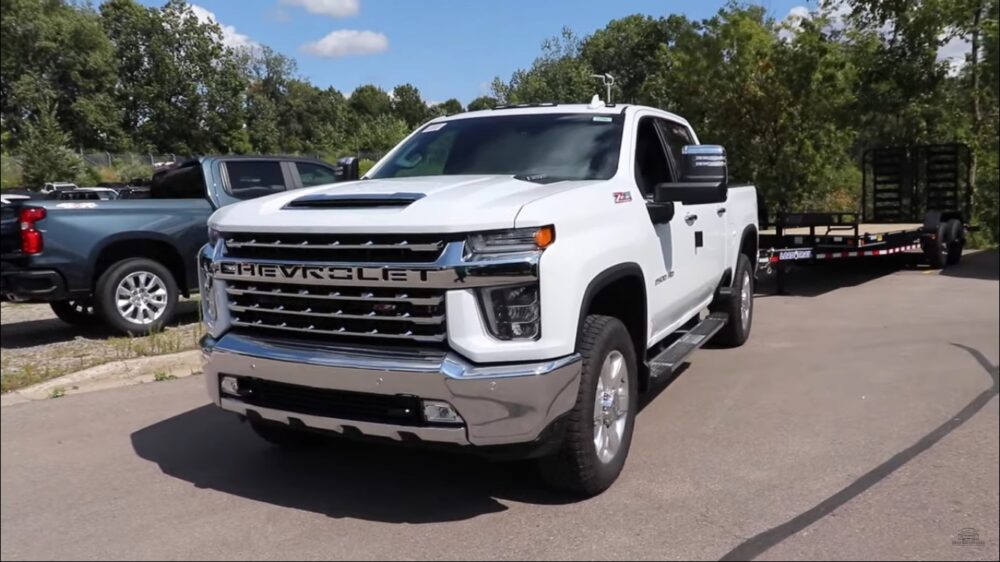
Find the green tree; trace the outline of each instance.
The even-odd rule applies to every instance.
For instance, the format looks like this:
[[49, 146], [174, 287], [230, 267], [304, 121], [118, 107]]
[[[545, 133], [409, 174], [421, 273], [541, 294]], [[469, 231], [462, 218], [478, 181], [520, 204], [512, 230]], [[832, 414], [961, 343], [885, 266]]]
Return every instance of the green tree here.
[[82, 168], [81, 160], [67, 145], [70, 139], [69, 135], [59, 128], [55, 107], [40, 110], [36, 117], [25, 124], [23, 140], [20, 147], [24, 152], [23, 180], [28, 186], [39, 187], [47, 181], [73, 181]]
[[370, 118], [388, 114], [392, 112], [392, 102], [388, 94], [382, 89], [370, 84], [360, 86], [353, 91], [348, 101], [349, 106], [354, 112], [360, 116]]
[[423, 100], [418, 89], [414, 86], [410, 84], [403, 84], [396, 87], [393, 91], [393, 98], [392, 102], [393, 114], [398, 118], [404, 121], [411, 130], [427, 120], [429, 116], [429, 111], [427, 105]]
[[12, 143], [16, 145], [24, 139], [26, 124], [38, 118], [40, 112], [54, 109], [57, 118], [69, 135], [69, 142], [74, 145], [103, 149], [117, 147], [121, 140], [117, 109], [113, 94], [116, 75], [116, 62], [112, 46], [102, 29], [99, 17], [88, 5], [72, 5], [60, 0], [4, 0], [0, 5], [0, 31], [3, 47], [0, 51], [0, 112], [5, 130], [12, 134]]
[[[580, 50], [580, 58], [598, 74], [609, 73], [615, 78], [615, 85], [612, 92], [613, 100], [621, 102], [635, 102], [639, 100], [641, 89], [647, 77], [654, 66], [659, 47], [667, 42], [666, 25], [664, 21], [641, 15], [633, 15], [617, 20], [613, 20], [604, 28], [597, 31], [583, 41]], [[597, 87], [592, 82], [591, 87], [597, 91]]]
[[580, 58], [581, 41], [569, 28], [564, 28], [560, 36], [547, 39], [542, 45], [542, 55], [533, 62], [531, 69], [515, 71], [511, 78], [505, 82], [498, 77], [493, 79], [492, 88], [493, 96], [502, 104], [555, 102], [558, 103], [579, 103], [589, 101], [590, 97], [600, 89], [591, 76], [594, 72], [586, 61]]
[[365, 118], [364, 126], [358, 128], [356, 134], [353, 139], [355, 151], [359, 153], [374, 153], [380, 155], [388, 151], [406, 136], [409, 130], [405, 122], [391, 115], [384, 114], [371, 118]]
[[436, 116], [444, 116], [462, 113], [464, 109], [460, 101], [454, 98], [451, 98], [430, 108], [431, 113]]
[[497, 106], [497, 101], [495, 98], [488, 96], [480, 96], [469, 103], [467, 110], [470, 111], [475, 111], [491, 109]]

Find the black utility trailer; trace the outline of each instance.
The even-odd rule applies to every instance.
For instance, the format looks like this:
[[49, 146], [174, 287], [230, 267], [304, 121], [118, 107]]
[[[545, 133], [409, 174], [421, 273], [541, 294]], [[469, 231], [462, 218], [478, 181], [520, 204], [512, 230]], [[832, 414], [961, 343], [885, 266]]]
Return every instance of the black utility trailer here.
[[860, 258], [867, 259], [907, 252], [922, 252], [930, 266], [938, 269], [957, 264], [961, 258], [971, 217], [971, 186], [969, 182], [970, 150], [965, 144], [939, 144], [872, 149], [865, 152], [863, 160], [862, 198], [859, 212], [819, 212], [795, 213], [779, 210], [773, 228], [760, 233], [760, 267], [776, 273], [779, 292], [783, 290], [783, 273], [791, 263], [813, 263], [821, 261]]

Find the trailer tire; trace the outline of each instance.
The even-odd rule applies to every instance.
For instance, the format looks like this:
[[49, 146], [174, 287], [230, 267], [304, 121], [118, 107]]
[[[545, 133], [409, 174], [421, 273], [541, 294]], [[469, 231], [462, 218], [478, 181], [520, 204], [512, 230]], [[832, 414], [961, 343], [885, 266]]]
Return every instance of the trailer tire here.
[[948, 254], [948, 222], [943, 222], [938, 225], [934, 238], [930, 240], [925, 240], [923, 247], [924, 252], [929, 264], [932, 269], [943, 269], [947, 266]]
[[754, 277], [749, 258], [745, 254], [741, 254], [738, 260], [730, 293], [726, 297], [717, 296], [710, 309], [714, 312], [721, 312], [727, 315], [729, 319], [725, 326], [717, 333], [711, 342], [727, 347], [738, 347], [744, 344], [749, 337], [752, 328], [753, 312]]
[[946, 230], [947, 234], [946, 241], [947, 247], [946, 266], [956, 265], [960, 262], [965, 243], [964, 227], [961, 221], [957, 219], [949, 219], [946, 224]]
[[[567, 424], [564, 440], [557, 454], [539, 459], [538, 463], [542, 478], [550, 486], [581, 497], [594, 497], [609, 488], [621, 473], [629, 451], [638, 405], [638, 372], [634, 344], [624, 324], [617, 318], [600, 315], [587, 315], [582, 324], [578, 340], [577, 351], [583, 357], [579, 389], [575, 406], [567, 415]], [[597, 411], [598, 403], [602, 404], [602, 411]], [[605, 389], [599, 396], [598, 387]]]

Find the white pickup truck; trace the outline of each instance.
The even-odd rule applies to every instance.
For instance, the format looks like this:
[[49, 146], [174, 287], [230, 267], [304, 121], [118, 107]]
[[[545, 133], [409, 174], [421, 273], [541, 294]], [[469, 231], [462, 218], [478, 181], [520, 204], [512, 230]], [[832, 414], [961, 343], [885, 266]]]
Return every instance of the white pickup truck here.
[[497, 457], [537, 458], [547, 481], [583, 496], [601, 493], [617, 479], [629, 450], [640, 396], [710, 338], [725, 346], [741, 346], [751, 330], [757, 239], [757, 202], [754, 187], [729, 185], [723, 148], [701, 144], [685, 119], [651, 107], [593, 102], [588, 105], [517, 106], [434, 119], [407, 137], [359, 181], [297, 190], [221, 208], [209, 219], [210, 241], [199, 254], [204, 319], [208, 333], [202, 343], [208, 392], [217, 405], [243, 416], [264, 439], [283, 445], [300, 444], [323, 432], [468, 450]]

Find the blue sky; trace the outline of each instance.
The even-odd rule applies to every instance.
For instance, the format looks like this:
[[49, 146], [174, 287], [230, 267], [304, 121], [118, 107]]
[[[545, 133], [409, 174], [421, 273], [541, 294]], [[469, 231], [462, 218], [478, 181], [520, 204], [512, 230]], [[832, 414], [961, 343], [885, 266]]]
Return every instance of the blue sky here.
[[[568, 26], [581, 36], [603, 27], [609, 20], [635, 13], [659, 16], [677, 12], [698, 20], [712, 15], [724, 5], [725, 0], [533, 0], [419, 0], [191, 0], [200, 16], [214, 15], [230, 42], [254, 42], [266, 45], [297, 60], [299, 73], [320, 87], [333, 86], [347, 94], [363, 83], [373, 83], [387, 90], [406, 81], [418, 87], [426, 101], [439, 102], [454, 96], [464, 103], [488, 92], [488, 85], [495, 75], [507, 79], [515, 69], [528, 66], [540, 52], [540, 43]], [[806, 0], [756, 0], [779, 20], [795, 7], [814, 5]], [[161, 5], [162, 1], [142, 0], [149, 5]]]

